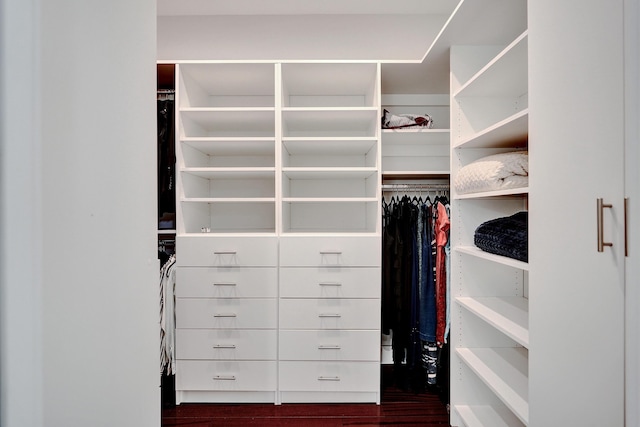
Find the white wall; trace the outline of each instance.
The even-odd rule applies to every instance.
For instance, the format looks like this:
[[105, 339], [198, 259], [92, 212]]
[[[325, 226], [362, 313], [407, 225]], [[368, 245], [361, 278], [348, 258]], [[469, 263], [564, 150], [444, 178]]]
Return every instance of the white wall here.
[[0, 0], [0, 264], [0, 425], [8, 427], [21, 426], [29, 427], [42, 425], [42, 394], [41, 287], [40, 231], [39, 198], [40, 190], [39, 175], [39, 146], [35, 97], [37, 90], [37, 80], [35, 50], [37, 32], [35, 18], [37, 9], [33, 3], [19, 0]]
[[416, 13], [412, 14], [377, 15], [308, 15], [304, 16], [278, 15], [194, 16], [158, 16], [158, 60], [297, 60], [410, 60], [421, 61], [428, 48], [446, 20], [446, 15], [422, 15]]
[[2, 292], [1, 419], [2, 427], [59, 426], [140, 426], [160, 426], [156, 219], [155, 92], [156, 25], [155, 0], [128, 1], [2, 0], [2, 176]]

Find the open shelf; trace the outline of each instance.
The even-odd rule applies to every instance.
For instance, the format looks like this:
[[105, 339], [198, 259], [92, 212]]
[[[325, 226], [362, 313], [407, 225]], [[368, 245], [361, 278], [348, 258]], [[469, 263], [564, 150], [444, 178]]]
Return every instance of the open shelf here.
[[421, 115], [428, 114], [435, 122], [436, 128], [417, 127], [413, 128], [387, 129], [381, 128], [381, 152], [382, 172], [385, 177], [402, 177], [406, 179], [416, 179], [448, 176], [450, 169], [450, 132], [448, 128], [450, 120], [449, 113], [449, 98], [438, 95], [418, 95], [388, 94], [383, 96], [383, 108], [393, 114], [414, 114]]
[[205, 137], [186, 137], [181, 140], [184, 163], [185, 167], [260, 166], [275, 166], [275, 138], [271, 137], [257, 138], [227, 138]]
[[514, 114], [455, 144], [453, 148], [500, 148], [507, 147], [511, 148], [520, 147], [526, 147], [528, 139], [528, 108]]
[[247, 167], [194, 167], [190, 168], [183, 168], [181, 171], [192, 175], [207, 179], [247, 179], [251, 178], [256, 179], [268, 179], [274, 177], [275, 169], [274, 167], [255, 168]]
[[303, 198], [283, 198], [282, 203], [282, 233], [377, 233], [379, 207], [380, 203], [376, 197], [364, 198], [324, 198], [307, 197]]
[[194, 63], [192, 64], [180, 64], [180, 86], [179, 95], [181, 108], [216, 107], [228, 108], [235, 107], [275, 107], [275, 69], [274, 64], [260, 63]]
[[505, 265], [527, 271], [529, 270], [529, 264], [515, 259], [489, 253], [482, 250], [474, 246], [457, 246], [452, 249], [457, 252], [475, 257], [481, 259], [500, 264]]
[[456, 353], [461, 359], [504, 403], [524, 424], [528, 424], [528, 357], [526, 348], [457, 348]]
[[282, 107], [377, 107], [379, 100], [377, 96], [378, 90], [378, 65], [371, 63], [290, 63], [282, 65]]
[[243, 137], [247, 138], [260, 137], [275, 137], [275, 108], [248, 109], [244, 108], [230, 109], [202, 108], [187, 108], [180, 111], [182, 137]]
[[378, 108], [346, 108], [297, 108], [283, 109], [282, 114], [283, 124], [283, 137], [372, 137], [377, 135], [378, 113]]
[[284, 199], [336, 199], [343, 198], [352, 199], [375, 198], [377, 193], [378, 177], [377, 169], [371, 168], [283, 168], [282, 183], [282, 195]]
[[235, 233], [239, 232], [252, 233], [275, 233], [276, 229], [275, 211], [276, 206], [275, 198], [184, 198], [179, 201], [183, 221], [181, 233], [191, 234], [193, 233], [200, 234], [203, 227], [208, 227], [212, 233]]
[[520, 188], [515, 188], [503, 190], [499, 190], [483, 192], [462, 194], [454, 196], [455, 200], [476, 199], [484, 199], [502, 197], [509, 196], [520, 197], [528, 195], [529, 191], [529, 187], [518, 187]]
[[525, 298], [519, 297], [458, 297], [454, 300], [459, 304], [511, 338], [521, 345], [528, 349], [529, 346], [528, 315], [528, 302]]
[[407, 145], [440, 144], [449, 145], [449, 137], [450, 133], [449, 129], [408, 128], [409, 129], [382, 129], [382, 138], [384, 144], [395, 145]]
[[474, 406], [462, 405], [457, 405], [452, 409], [459, 414], [466, 427], [524, 427], [525, 425], [514, 415], [509, 411], [501, 411], [489, 405], [478, 405]]
[[528, 34], [526, 30], [471, 78], [454, 94], [454, 98], [475, 97], [484, 97], [519, 96], [527, 92], [528, 72], [527, 61], [528, 43]]
[[364, 156], [371, 152], [377, 145], [377, 137], [373, 136], [365, 136], [361, 137], [283, 137], [282, 141], [285, 151], [290, 155], [326, 155], [330, 154], [337, 155], [360, 155]]

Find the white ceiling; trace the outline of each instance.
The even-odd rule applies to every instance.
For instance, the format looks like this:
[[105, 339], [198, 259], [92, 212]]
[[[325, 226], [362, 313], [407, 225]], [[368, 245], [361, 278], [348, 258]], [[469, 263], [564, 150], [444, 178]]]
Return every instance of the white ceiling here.
[[320, 0], [316, 1], [306, 0], [157, 0], [157, 12], [158, 16], [175, 15], [312, 15], [375, 14], [380, 15], [403, 14], [450, 14], [460, 0]]
[[422, 61], [448, 18], [462, 0], [324, 0], [320, 1], [298, 0], [157, 0], [158, 28], [158, 59], [167, 62], [183, 60], [345, 60], [383, 61], [383, 93], [449, 93], [448, 55], [434, 55]]

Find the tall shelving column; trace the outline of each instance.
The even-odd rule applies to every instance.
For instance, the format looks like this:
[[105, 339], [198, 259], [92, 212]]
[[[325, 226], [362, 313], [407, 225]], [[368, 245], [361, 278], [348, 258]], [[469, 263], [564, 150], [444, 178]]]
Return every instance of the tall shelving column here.
[[[473, 245], [474, 232], [479, 225], [488, 220], [506, 216], [527, 209], [528, 188], [470, 194], [458, 194], [452, 185], [452, 287], [451, 422], [452, 426], [526, 426], [528, 422], [528, 354], [530, 350], [528, 327], [528, 263], [486, 253]], [[495, 38], [490, 45], [455, 45], [451, 47], [451, 169], [453, 182], [461, 168], [475, 160], [492, 154], [528, 149], [528, 128], [527, 33], [525, 24], [514, 35], [506, 33], [502, 40]], [[484, 5], [483, 13], [495, 15], [494, 21], [488, 20], [487, 25], [498, 24], [508, 14], [496, 3]], [[473, 16], [471, 12], [480, 2], [466, 1], [460, 16]], [[520, 0], [518, 16], [526, 15], [526, 2]]]
[[282, 82], [281, 211], [279, 329], [279, 387], [282, 402], [380, 402], [380, 396], [380, 141], [380, 66], [376, 63], [285, 63], [281, 64]]
[[275, 402], [277, 386], [277, 299], [278, 289], [276, 219], [276, 110], [275, 101], [276, 71], [273, 63], [182, 63], [177, 66], [177, 216], [176, 326], [176, 402]]

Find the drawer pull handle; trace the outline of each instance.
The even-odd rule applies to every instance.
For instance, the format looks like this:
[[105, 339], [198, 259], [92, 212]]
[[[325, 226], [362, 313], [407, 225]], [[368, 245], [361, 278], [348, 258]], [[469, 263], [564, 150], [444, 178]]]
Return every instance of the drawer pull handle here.
[[319, 345], [318, 348], [320, 350], [339, 350], [342, 348], [338, 345]]
[[220, 282], [216, 283], [213, 283], [214, 286], [232, 286], [230, 287], [236, 286], [236, 283], [227, 283]]
[[237, 253], [237, 251], [229, 250], [226, 250], [222, 251], [214, 251], [214, 254], [217, 255], [236, 255]]
[[232, 375], [227, 376], [217, 375], [213, 377], [213, 380], [226, 381], [235, 381], [236, 379], [236, 377]]
[[341, 316], [341, 314], [335, 313], [322, 313], [318, 315], [320, 316], [318, 317], [323, 318], [340, 318]]
[[340, 381], [340, 377], [336, 376], [329, 377], [325, 376], [320, 376], [319, 378], [318, 376], [318, 381]]
[[235, 349], [236, 347], [236, 345], [230, 344], [217, 344], [212, 347], [215, 349]]
[[213, 315], [215, 316], [213, 317], [220, 318], [234, 318], [238, 316], [234, 313], [217, 313]]
[[341, 255], [342, 253], [342, 251], [336, 250], [323, 250], [325, 251], [320, 251], [320, 254], [323, 255]]
[[342, 286], [342, 284], [338, 282], [323, 282], [318, 284], [320, 285], [318, 286], [329, 286], [338, 287]]

